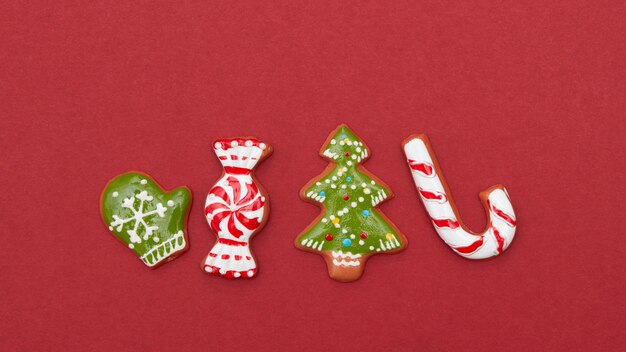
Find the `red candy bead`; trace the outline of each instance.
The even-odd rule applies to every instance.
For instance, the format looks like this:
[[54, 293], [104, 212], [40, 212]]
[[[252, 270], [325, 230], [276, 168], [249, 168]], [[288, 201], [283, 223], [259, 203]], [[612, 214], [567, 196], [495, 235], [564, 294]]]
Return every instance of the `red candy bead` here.
[[349, 152], [345, 152], [345, 156], [350, 156], [350, 153]]
[[367, 238], [368, 234], [367, 236], [367, 233], [364, 232], [360, 234], [360, 237], [363, 239]]
[[346, 193], [343, 197], [343, 199], [347, 201], [348, 199], [349, 201], [349, 195], [347, 194]]
[[327, 234], [326, 233], [325, 238], [327, 241], [331, 241], [333, 240], [333, 236], [331, 234]]

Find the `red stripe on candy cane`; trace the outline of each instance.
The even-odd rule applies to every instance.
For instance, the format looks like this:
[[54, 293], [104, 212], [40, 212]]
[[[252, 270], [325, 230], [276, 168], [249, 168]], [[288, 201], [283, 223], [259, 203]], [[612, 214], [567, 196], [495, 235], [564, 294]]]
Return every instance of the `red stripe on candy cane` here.
[[420, 195], [424, 200], [429, 201], [437, 201], [435, 202], [443, 203], [447, 201], [447, 198], [445, 194], [441, 192], [435, 191], [427, 191], [419, 187], [418, 186], [418, 191]]
[[479, 239], [470, 245], [469, 246], [459, 247], [451, 247], [456, 251], [463, 254], [470, 254], [478, 250], [483, 244], [483, 237], [479, 237]]
[[418, 172], [423, 175], [429, 177], [431, 177], [435, 175], [435, 171], [433, 165], [429, 163], [425, 162], [418, 162], [414, 160], [408, 159], [408, 162], [411, 169]]
[[437, 219], [431, 218], [431, 220], [436, 227], [441, 228], [445, 228], [456, 229], [460, 226], [458, 221], [457, 221], [453, 219]]
[[493, 233], [497, 243], [498, 243], [497, 251], [498, 253], [502, 253], [504, 251], [504, 247], [505, 241], [503, 237], [502, 238], [498, 230], [492, 225], [491, 226], [492, 233]]
[[497, 216], [507, 223], [508, 226], [515, 227], [516, 225], [516, 219], [511, 216], [507, 214], [503, 211], [499, 209], [488, 200], [487, 203], [490, 208], [494, 213]]

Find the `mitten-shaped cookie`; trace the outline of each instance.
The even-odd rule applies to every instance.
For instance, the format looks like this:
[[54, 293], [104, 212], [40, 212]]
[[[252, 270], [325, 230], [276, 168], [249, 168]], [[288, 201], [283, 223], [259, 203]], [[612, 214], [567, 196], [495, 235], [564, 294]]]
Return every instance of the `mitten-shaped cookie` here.
[[169, 192], [165, 191], [148, 175], [137, 172], [130, 172], [116, 177], [107, 184], [101, 196], [101, 216], [109, 231], [130, 249], [149, 267], [154, 268], [182, 254], [187, 248], [187, 242], [186, 223], [191, 201], [191, 192], [185, 187], [181, 187]]

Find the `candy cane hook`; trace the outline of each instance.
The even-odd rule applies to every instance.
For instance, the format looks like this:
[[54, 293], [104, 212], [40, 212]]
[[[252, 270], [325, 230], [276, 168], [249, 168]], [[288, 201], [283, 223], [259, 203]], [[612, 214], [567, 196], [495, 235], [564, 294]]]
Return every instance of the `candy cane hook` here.
[[503, 185], [495, 185], [483, 191], [479, 195], [488, 218], [488, 224], [485, 230], [480, 233], [473, 232], [464, 225], [444, 177], [434, 152], [425, 134], [409, 136], [403, 143], [403, 148], [418, 192], [436, 231], [442, 240], [458, 254], [468, 259], [484, 259], [499, 255], [508, 247], [513, 240], [516, 229], [516, 217], [508, 193]]

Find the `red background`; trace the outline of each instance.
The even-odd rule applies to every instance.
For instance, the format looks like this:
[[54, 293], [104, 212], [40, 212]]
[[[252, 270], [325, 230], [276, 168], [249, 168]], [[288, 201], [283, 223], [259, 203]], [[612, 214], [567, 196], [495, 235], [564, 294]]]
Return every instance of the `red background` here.
[[[348, 3], [276, 4], [189, 1], [153, 2], [28, 3], [0, 2], [0, 111], [2, 255], [1, 259], [0, 342], [4, 350], [201, 350], [340, 350], [344, 351], [403, 350], [552, 350], [624, 350], [625, 251], [624, 246], [625, 145], [624, 4], [617, 1], [534, 2], [522, 5], [514, 1], [419, 4], [409, 1]], [[316, 153], [327, 136], [341, 121], [349, 124], [374, 152], [366, 167], [391, 186], [397, 196], [381, 208], [409, 237], [409, 248], [400, 255], [373, 257], [361, 281], [346, 285], [329, 280], [321, 257], [293, 249], [292, 240], [319, 213], [317, 208], [298, 199], [298, 189], [327, 166]], [[198, 266], [215, 240], [201, 212], [207, 190], [222, 171], [209, 143], [217, 137], [255, 135], [273, 145], [275, 154], [260, 165], [257, 176], [271, 195], [271, 217], [265, 229], [252, 242], [262, 270], [255, 280], [228, 281], [203, 274]], [[110, 178], [132, 169], [146, 171], [166, 188], [189, 185], [195, 198], [189, 222], [190, 250], [177, 260], [151, 272], [108, 233], [98, 214], [99, 193]], [[520, 223], [516, 239], [505, 254], [491, 261], [473, 262], [455, 255], [436, 235], [417, 196], [399, 144], [408, 134], [422, 132], [429, 135], [466, 223], [477, 231], [486, 224], [476, 193], [500, 181], [508, 187]]]

